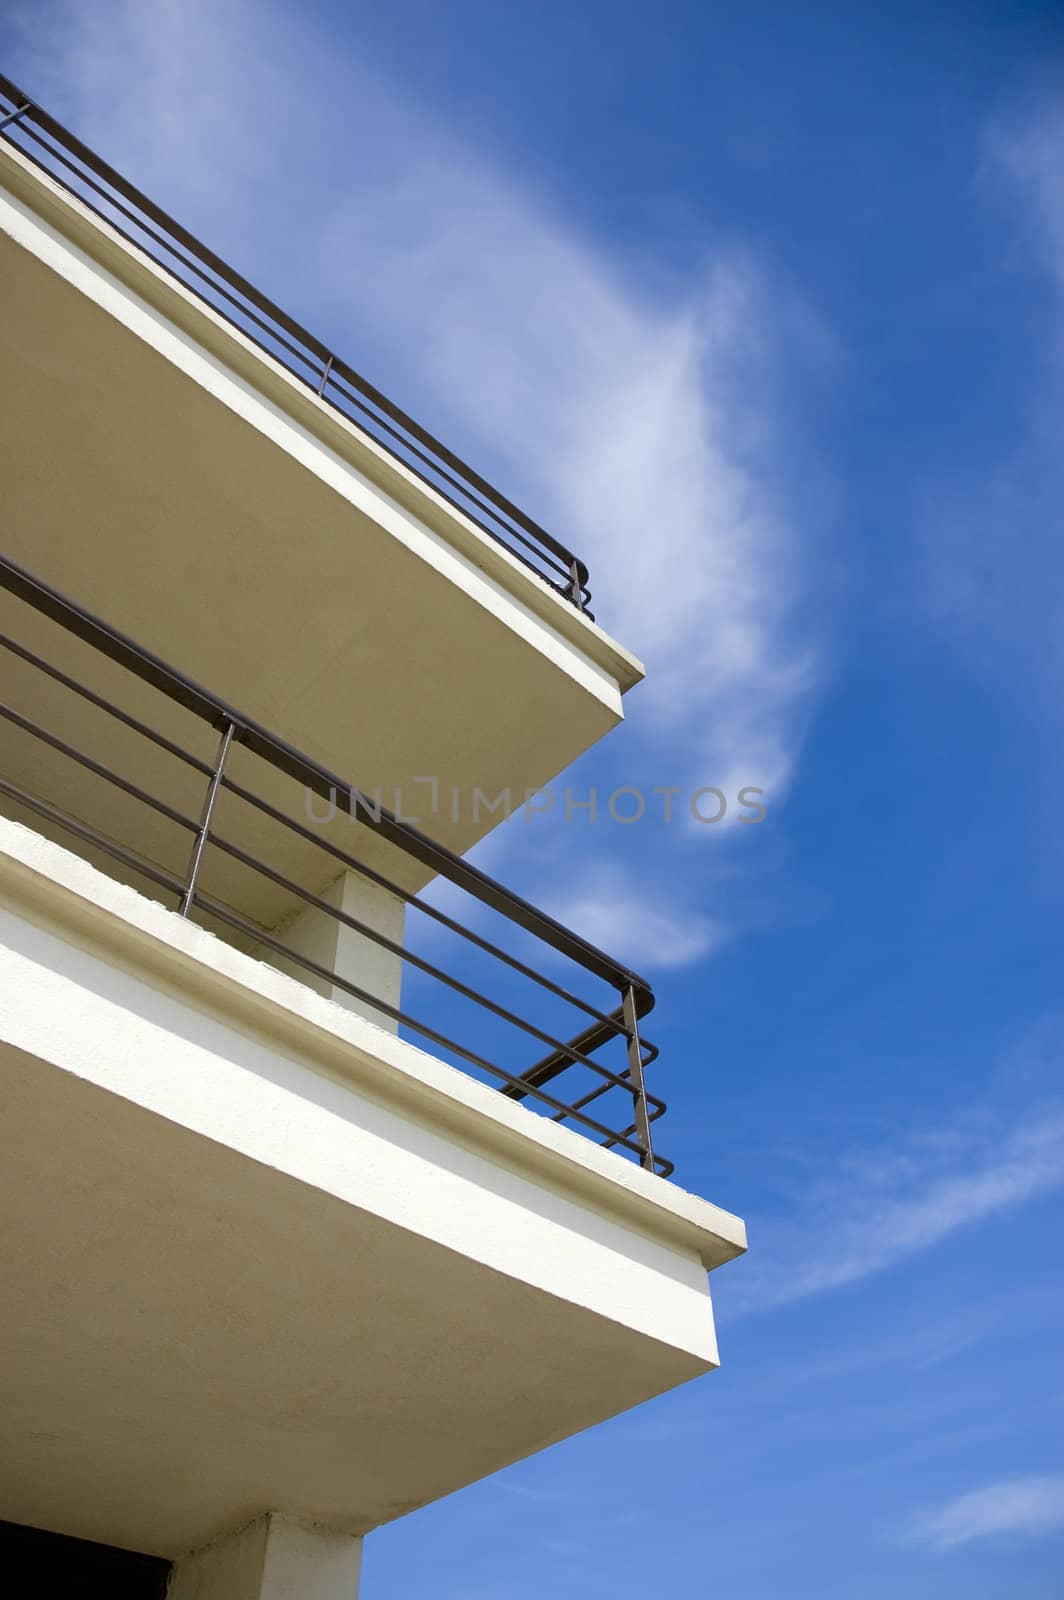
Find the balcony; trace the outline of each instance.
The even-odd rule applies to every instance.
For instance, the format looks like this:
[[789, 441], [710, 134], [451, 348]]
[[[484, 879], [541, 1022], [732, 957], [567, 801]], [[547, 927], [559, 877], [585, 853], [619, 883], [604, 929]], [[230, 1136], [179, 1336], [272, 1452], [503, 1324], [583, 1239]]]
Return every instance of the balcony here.
[[203, 244], [0, 73], [0, 128], [7, 140], [125, 240], [222, 317], [414, 474], [581, 612], [589, 614], [588, 569], [582, 560], [534, 521], [346, 363]]
[[[0, 1520], [173, 1560], [272, 1514], [355, 1536], [715, 1367], [718, 1355], [707, 1274], [746, 1249], [742, 1222], [667, 1180], [659, 1054], [642, 1030], [654, 1001], [647, 981], [462, 858], [500, 820], [499, 795], [521, 801], [617, 724], [641, 665], [592, 618], [587, 567], [2, 78], [0, 82], [0, 331], [5, 365], [6, 543], [0, 571], [0, 1071], [4, 1078], [0, 1266], [9, 1293], [0, 1338]], [[428, 774], [441, 795], [481, 793], [484, 806], [435, 804], [425, 829], [406, 815]]]
[[[72, 846], [123, 881], [141, 885], [221, 938], [299, 977], [381, 1025], [428, 1044], [439, 1057], [500, 1087], [502, 1092], [667, 1176], [673, 1164], [653, 1151], [652, 1125], [665, 1111], [665, 1102], [646, 1088], [645, 1075], [658, 1050], [640, 1035], [640, 1022], [654, 1004], [646, 981], [391, 812], [342, 776], [332, 773], [10, 560], [0, 556], [0, 589], [16, 603], [11, 614], [22, 636], [0, 632], [10, 702], [0, 705], [5, 732], [0, 787], [10, 814]], [[381, 928], [380, 906], [398, 902], [451, 947], [454, 965], [501, 974], [508, 987], [548, 1001], [548, 1015], [537, 1022], [423, 954]], [[458, 891], [466, 920], [403, 887], [402, 861], [409, 858]], [[487, 912], [533, 946], [527, 958], [506, 950], [473, 926]], [[374, 835], [397, 866], [392, 878], [367, 865], [358, 841]], [[405, 968], [417, 976], [425, 1010], [417, 1016], [397, 1004]], [[438, 1019], [473, 1014], [487, 1038], [455, 1039]], [[578, 995], [569, 972], [599, 981], [594, 995]], [[557, 1036], [562, 1017], [581, 1024], [569, 1038]], [[522, 1046], [540, 1052], [527, 1066], [518, 1065]], [[348, 879], [364, 893], [354, 915]], [[544, 969], [561, 964], [564, 982]]]

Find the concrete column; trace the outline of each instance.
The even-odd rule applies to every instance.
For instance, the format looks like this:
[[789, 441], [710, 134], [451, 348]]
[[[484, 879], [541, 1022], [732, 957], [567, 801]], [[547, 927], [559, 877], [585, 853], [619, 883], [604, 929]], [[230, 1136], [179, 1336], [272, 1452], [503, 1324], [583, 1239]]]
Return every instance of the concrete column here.
[[358, 1600], [362, 1539], [273, 1513], [173, 1564], [166, 1600]]
[[[400, 1005], [401, 979], [401, 958], [315, 907], [308, 906], [276, 931], [276, 936], [294, 950], [396, 1006]], [[403, 940], [405, 902], [400, 898], [350, 871], [343, 873], [318, 897], [374, 929], [400, 945]], [[344, 989], [316, 977], [297, 965], [264, 949], [263, 956], [275, 966], [391, 1032], [397, 1032], [398, 1024], [384, 1013], [347, 993]]]

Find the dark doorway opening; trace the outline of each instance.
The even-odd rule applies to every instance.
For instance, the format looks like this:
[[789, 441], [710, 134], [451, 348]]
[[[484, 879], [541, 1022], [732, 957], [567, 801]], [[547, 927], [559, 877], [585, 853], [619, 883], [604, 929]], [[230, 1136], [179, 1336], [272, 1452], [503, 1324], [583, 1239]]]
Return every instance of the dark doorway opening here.
[[112, 1600], [164, 1600], [171, 1564], [162, 1558], [10, 1523], [0, 1521], [0, 1587], [10, 1600], [40, 1600], [41, 1596], [83, 1595], [96, 1592]]

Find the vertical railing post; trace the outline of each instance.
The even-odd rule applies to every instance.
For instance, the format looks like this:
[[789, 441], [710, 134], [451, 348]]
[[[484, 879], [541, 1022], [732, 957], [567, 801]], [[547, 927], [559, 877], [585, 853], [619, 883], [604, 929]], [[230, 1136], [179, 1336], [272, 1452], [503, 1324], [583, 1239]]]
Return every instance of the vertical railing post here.
[[627, 1040], [628, 1070], [632, 1085], [635, 1131], [642, 1151], [641, 1166], [651, 1172], [655, 1171], [649, 1116], [647, 1109], [642, 1055], [638, 1027], [638, 1019], [634, 986], [628, 985], [622, 993], [623, 1018]]
[[580, 564], [575, 558], [571, 558], [569, 569], [570, 575], [569, 592], [573, 602], [578, 610], [583, 611], [584, 607], [583, 588], [583, 583]]
[[188, 917], [194, 904], [196, 885], [226, 762], [234, 735], [235, 725], [227, 719], [224, 723], [214, 767], [205, 798], [201, 819], [190, 857], [185, 887], [179, 909], [182, 917]]

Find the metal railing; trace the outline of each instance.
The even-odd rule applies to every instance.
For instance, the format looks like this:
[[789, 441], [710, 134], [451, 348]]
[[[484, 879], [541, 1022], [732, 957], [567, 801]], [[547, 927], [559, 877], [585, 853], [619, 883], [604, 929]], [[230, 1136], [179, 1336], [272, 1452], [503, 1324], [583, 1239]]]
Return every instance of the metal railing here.
[[[171, 896], [178, 912], [340, 991], [434, 1046], [437, 1053], [559, 1123], [568, 1124], [667, 1178], [674, 1166], [653, 1150], [652, 1128], [666, 1104], [647, 1089], [644, 1074], [659, 1052], [640, 1033], [640, 1021], [653, 1008], [654, 995], [643, 978], [172, 667], [7, 557], [0, 556], [0, 590], [16, 598], [15, 621], [30, 624], [0, 638], [12, 669], [4, 678], [24, 690], [22, 706], [0, 702], [0, 716], [25, 754], [11, 756], [0, 780], [0, 793], [49, 825]], [[310, 907], [379, 947], [412, 972], [491, 1020], [508, 1065], [491, 1058], [485, 1048], [392, 1003], [357, 981], [358, 973], [333, 971], [284, 940], [285, 927], [257, 920], [233, 898], [205, 886], [209, 862], [237, 865], [302, 907]], [[556, 1012], [580, 1014], [577, 1033], [519, 1014], [507, 996], [492, 995], [336, 906], [277, 867], [278, 839], [319, 863], [314, 881], [348, 872], [402, 899], [479, 962], [512, 983], [518, 979]], [[302, 800], [317, 796], [377, 838], [419, 868], [449, 881], [480, 920], [488, 911], [535, 944], [539, 963], [562, 959], [606, 986], [610, 997], [592, 1001], [417, 893], [336, 842], [303, 805], [304, 822], [262, 791]], [[62, 804], [75, 770], [107, 785], [103, 795], [125, 795], [137, 820], [147, 813], [179, 832], [165, 854], [146, 855], [128, 845], [129, 823], [124, 840], [113, 833], [116, 798], [76, 815]], [[180, 763], [186, 809], [143, 786], [150, 748]], [[52, 763], [48, 780], [60, 792], [36, 793], [24, 780], [34, 767], [25, 750]], [[203, 754], [171, 736], [178, 709], [192, 717]], [[118, 728], [136, 770], [119, 772], [109, 759]], [[517, 1039], [534, 1042], [538, 1059], [525, 1068], [509, 1061]], [[272, 861], [251, 849], [267, 823], [275, 827]], [[96, 753], [82, 746], [90, 726], [97, 727]], [[224, 801], [236, 825], [222, 827], [218, 809]], [[193, 773], [201, 800], [188, 807]], [[240, 751], [243, 775], [234, 776], [234, 755]], [[126, 705], [116, 702], [114, 683], [121, 684]], [[39, 720], [50, 705], [52, 727]], [[201, 740], [216, 735], [213, 749]]]
[[284, 367], [321, 399], [332, 406], [577, 608], [591, 617], [587, 565], [357, 372], [336, 353], [263, 294], [0, 73], [0, 135], [126, 239]]

